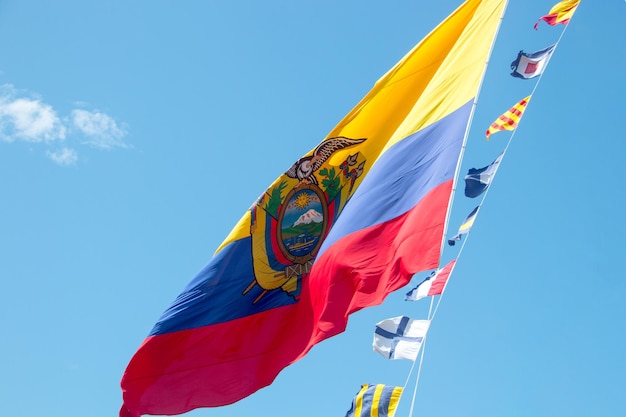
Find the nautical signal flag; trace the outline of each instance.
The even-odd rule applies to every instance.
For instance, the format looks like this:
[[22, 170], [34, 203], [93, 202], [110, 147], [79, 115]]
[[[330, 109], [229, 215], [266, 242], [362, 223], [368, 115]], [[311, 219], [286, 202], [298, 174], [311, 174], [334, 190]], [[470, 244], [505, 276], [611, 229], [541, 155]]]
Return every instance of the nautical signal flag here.
[[489, 165], [480, 169], [471, 168], [468, 170], [468, 174], [464, 177], [465, 183], [465, 188], [464, 193], [466, 197], [475, 198], [481, 195], [490, 185], [498, 169], [504, 153], [502, 153]]
[[527, 96], [514, 105], [514, 106], [497, 118], [489, 127], [486, 132], [486, 139], [489, 140], [491, 135], [494, 133], [505, 130], [512, 130], [517, 127], [530, 100], [531, 96]]
[[522, 51], [519, 52], [517, 57], [511, 64], [511, 68], [513, 71], [511, 75], [518, 78], [527, 79], [534, 78], [542, 74], [545, 69], [554, 50], [556, 45], [552, 45], [542, 50], [529, 54]]
[[373, 385], [367, 384], [363, 384], [360, 390], [352, 401], [352, 404], [345, 417], [392, 417], [394, 416], [403, 391], [403, 387], [393, 386], [389, 386], [382, 384]]
[[454, 246], [456, 241], [460, 240], [462, 235], [469, 233], [469, 232], [473, 225], [476, 217], [478, 213], [480, 206], [475, 207], [469, 215], [468, 215], [459, 228], [458, 233], [447, 241], [450, 246]]
[[537, 31], [539, 22], [542, 20], [551, 26], [554, 26], [558, 24], [562, 24], [567, 25], [575, 12], [581, 0], [564, 0], [554, 5], [550, 10], [548, 14], [543, 16], [538, 19], [533, 28]]
[[[457, 167], [473, 107], [506, 0], [467, 0], [375, 83], [371, 91], [333, 128], [321, 143], [285, 170], [245, 213], [208, 262], [163, 313], [128, 364], [121, 381], [123, 403], [119, 416], [176, 415], [198, 408], [224, 406], [238, 401], [271, 384], [283, 368], [302, 358], [316, 344], [345, 330], [350, 313], [382, 303], [388, 294], [407, 285], [415, 273], [436, 268], [440, 261], [441, 246]], [[309, 139], [295, 133], [293, 146], [297, 148]], [[235, 191], [237, 178], [231, 177]], [[272, 142], [257, 145], [272, 147]]]
[[373, 350], [387, 359], [407, 359], [415, 362], [431, 321], [428, 320], [415, 320], [405, 316], [396, 317], [384, 320], [376, 324], [373, 341]]
[[415, 301], [430, 296], [441, 295], [443, 292], [454, 267], [456, 260], [455, 258], [444, 267], [433, 272], [430, 277], [427, 278], [406, 294], [405, 301]]

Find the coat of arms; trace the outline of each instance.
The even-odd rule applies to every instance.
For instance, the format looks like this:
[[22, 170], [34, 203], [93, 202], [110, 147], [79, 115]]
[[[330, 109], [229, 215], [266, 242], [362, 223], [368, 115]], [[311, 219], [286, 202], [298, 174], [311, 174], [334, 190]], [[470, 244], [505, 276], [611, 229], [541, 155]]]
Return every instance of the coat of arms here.
[[270, 291], [280, 290], [297, 300], [300, 292], [301, 280], [308, 275], [318, 252], [337, 215], [351, 194], [356, 180], [362, 174], [365, 163], [359, 152], [350, 155], [337, 167], [328, 165], [328, 160], [334, 152], [365, 142], [366, 138], [354, 139], [343, 137], [334, 137], [324, 141], [314, 149], [312, 153], [300, 159], [269, 189], [258, 200], [251, 209], [251, 228], [253, 259], [255, 279], [244, 291], [244, 295], [258, 285], [263, 291], [255, 298], [254, 304]]

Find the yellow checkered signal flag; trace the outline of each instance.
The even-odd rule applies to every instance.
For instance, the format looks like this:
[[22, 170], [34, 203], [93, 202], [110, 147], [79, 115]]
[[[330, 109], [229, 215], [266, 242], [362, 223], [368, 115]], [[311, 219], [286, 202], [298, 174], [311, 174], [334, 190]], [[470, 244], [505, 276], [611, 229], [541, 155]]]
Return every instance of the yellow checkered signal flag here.
[[506, 112], [497, 118], [489, 127], [486, 132], [486, 137], [488, 141], [493, 133], [505, 130], [512, 130], [516, 128], [530, 100], [531, 96], [527, 96], [516, 104]]

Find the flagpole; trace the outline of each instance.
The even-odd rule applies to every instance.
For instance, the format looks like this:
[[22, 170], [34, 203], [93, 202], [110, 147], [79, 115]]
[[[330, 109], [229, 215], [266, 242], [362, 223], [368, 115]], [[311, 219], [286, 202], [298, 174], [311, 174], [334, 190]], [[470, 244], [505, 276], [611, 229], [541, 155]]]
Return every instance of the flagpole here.
[[[502, 152], [501, 156], [500, 165], [502, 165], [507, 151], [522, 121], [523, 117], [518, 123], [517, 128], [513, 130]], [[539, 76], [529, 95], [530, 98], [526, 106], [526, 111], [529, 106], [533, 96], [541, 80], [549, 65], [550, 60], [548, 60], [544, 69]], [[487, 187], [482, 196], [478, 207], [481, 208], [491, 188], [491, 186], [495, 180], [495, 174], [492, 179], [489, 187]], [[461, 246], [457, 255], [457, 259], [459, 259], [468, 240], [472, 229], [470, 229], [466, 234], [465, 238], [462, 242]], [[556, 49], [563, 36], [568, 25], [565, 25], [565, 27], [561, 33], [554, 47], [554, 52]], [[441, 302], [443, 294], [439, 298], [432, 317], [430, 320], [434, 318]], [[478, 212], [476, 217], [478, 217]], [[430, 318], [430, 311], [429, 316]]]
[[[509, 147], [522, 120], [520, 118], [517, 128], [513, 130], [502, 153], [500, 165], [502, 164], [505, 155]], [[544, 69], [539, 76], [531, 92], [529, 101], [526, 107], [528, 106], [541, 80], [549, 65], [550, 60], [547, 61]], [[575, 13], [570, 18], [568, 22], [563, 29], [557, 41], [554, 45], [553, 55], [564, 35]], [[470, 235], [471, 229], [467, 233], [465, 238], [462, 243], [456, 258], [459, 259]], [[430, 309], [429, 312], [429, 318], [432, 322], [436, 314], [444, 294], [442, 293], [437, 302], [431, 318], [430, 315]], [[485, 191], [478, 206], [482, 207], [491, 187], [491, 184]], [[495, 181], [495, 174], [491, 182]], [[465, 141], [462, 148], [465, 149]], [[453, 195], [456, 188], [453, 187]], [[446, 221], [446, 230], [447, 228], [447, 219]], [[442, 252], [444, 247], [442, 243]], [[456, 183], [456, 175], [455, 177], [455, 185]], [[444, 232], [444, 240], [446, 234]], [[460, 164], [456, 167], [459, 168]], [[450, 203], [452, 205], [452, 199]]]
[[[440, 248], [440, 259], [442, 258], [445, 245], [448, 225], [455, 192], [461, 165], [466, 147], [470, 129], [477, 103], [493, 49], [508, 6], [508, 0], [505, 0], [504, 4], [498, 25], [494, 34], [481, 77], [479, 83], [476, 96], [474, 98], [467, 125], [465, 131], [461, 151], [458, 158], [453, 179], [452, 191], [450, 194], [447, 211], [445, 218], [443, 233]], [[421, 349], [420, 359], [409, 413], [409, 417], [412, 417], [416, 395], [420, 377], [425, 352], [426, 342], [426, 338], [424, 338]], [[428, 314], [429, 320], [432, 320], [431, 315], [434, 300], [432, 296]], [[432, 315], [432, 318], [436, 312], [437, 307]], [[436, 305], [438, 307], [441, 297]], [[413, 366], [408, 376], [412, 373]]]
[[[412, 398], [411, 404], [408, 416], [412, 417], [413, 413], [416, 396], [417, 389], [421, 372], [425, 351], [426, 344], [427, 334], [426, 334], [423, 340], [421, 348], [421, 352], [417, 374], [413, 393]], [[429, 305], [428, 319], [430, 320], [431, 316], [432, 308], [433, 310], [434, 297], [431, 297], [430, 307]], [[415, 365], [415, 361], [411, 368], [409, 375], [410, 376]], [[408, 377], [407, 379], [407, 383], [405, 383], [405, 387], [408, 383]]]
[[468, 121], [464, 135], [461, 151], [458, 158], [453, 181], [452, 189], [449, 200], [447, 212], [445, 218], [443, 234], [440, 247], [440, 260], [443, 255], [443, 251], [445, 247], [447, 231], [452, 207], [462, 161], [466, 147], [468, 137], [473, 118], [482, 86], [494, 46], [508, 6], [508, 0], [505, 0], [499, 22], [493, 37], [489, 52], [487, 55], [487, 59], [484, 65], [484, 69], [481, 77], [479, 83], [476, 96], [474, 98]]
[[[478, 93], [473, 104], [468, 125], [463, 142], [462, 149], [456, 169], [451, 197], [449, 203], [444, 230], [440, 254], [441, 259], [445, 245], [445, 238], [449, 220], [450, 209], [452, 205], [453, 199], [456, 189], [457, 179], [459, 172], [461, 163], [466, 146], [467, 137], [479, 95]], [[422, 348], [411, 405], [408, 417], [412, 417], [416, 395], [418, 385], [426, 346], [426, 337], [422, 343]], [[432, 322], [437, 312], [443, 296], [442, 292], [433, 311], [434, 295], [431, 299], [428, 315], [428, 319]], [[548, 67], [550, 60], [548, 60], [544, 69], [541, 73], [530, 94], [531, 99]], [[502, 153], [501, 164], [517, 130], [516, 128], [512, 133]], [[565, 26], [555, 44], [554, 53], [573, 18], [573, 14], [569, 21]], [[468, 240], [472, 229], [470, 229], [462, 243], [456, 258], [459, 259]], [[508, 0], [506, 5], [505, 5], [496, 34], [492, 43], [492, 49], [494, 44], [508, 4]], [[491, 187], [487, 187], [478, 206], [481, 208], [485, 200]], [[479, 93], [486, 72], [489, 58], [485, 64], [485, 69], [479, 87]], [[488, 56], [491, 57], [491, 50]], [[518, 123], [518, 128], [521, 121], [521, 119]], [[410, 370], [412, 374], [413, 366]], [[495, 174], [493, 180], [495, 180]]]

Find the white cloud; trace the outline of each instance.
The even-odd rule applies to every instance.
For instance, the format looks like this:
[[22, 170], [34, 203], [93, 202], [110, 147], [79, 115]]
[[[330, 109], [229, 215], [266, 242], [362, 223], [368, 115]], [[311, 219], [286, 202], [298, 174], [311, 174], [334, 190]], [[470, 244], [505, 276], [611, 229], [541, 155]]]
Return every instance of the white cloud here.
[[46, 154], [49, 158], [57, 164], [62, 166], [66, 166], [73, 165], [77, 162], [78, 158], [77, 152], [75, 150], [68, 148], [64, 148], [56, 152], [48, 151], [47, 150]]
[[[73, 109], [69, 116], [60, 117], [52, 106], [44, 102], [34, 94], [24, 91], [18, 91], [12, 84], [0, 84], [0, 142], [14, 142], [19, 141], [40, 144], [49, 148], [45, 152], [49, 159], [60, 165], [74, 165], [78, 160], [78, 153], [67, 144], [71, 143], [82, 145], [90, 145], [96, 148], [106, 150], [117, 148], [128, 148], [129, 146], [124, 140], [127, 134], [126, 127], [114, 120], [111, 116], [99, 111], [90, 111], [78, 108]], [[87, 107], [85, 103], [74, 103], [75, 107]], [[64, 148], [59, 148], [58, 142], [64, 141]], [[51, 150], [53, 147], [61, 150]]]
[[91, 111], [76, 109], [72, 111], [72, 122], [74, 127], [88, 137], [87, 143], [102, 149], [110, 149], [116, 147], [129, 147], [123, 140], [126, 135], [126, 131], [121, 127], [108, 115], [97, 111]]
[[29, 142], [47, 142], [65, 139], [66, 129], [54, 110], [50, 105], [43, 103], [39, 100], [27, 98], [16, 98], [4, 91], [0, 97], [0, 139], [8, 142], [12, 142], [16, 140], [23, 140]]

